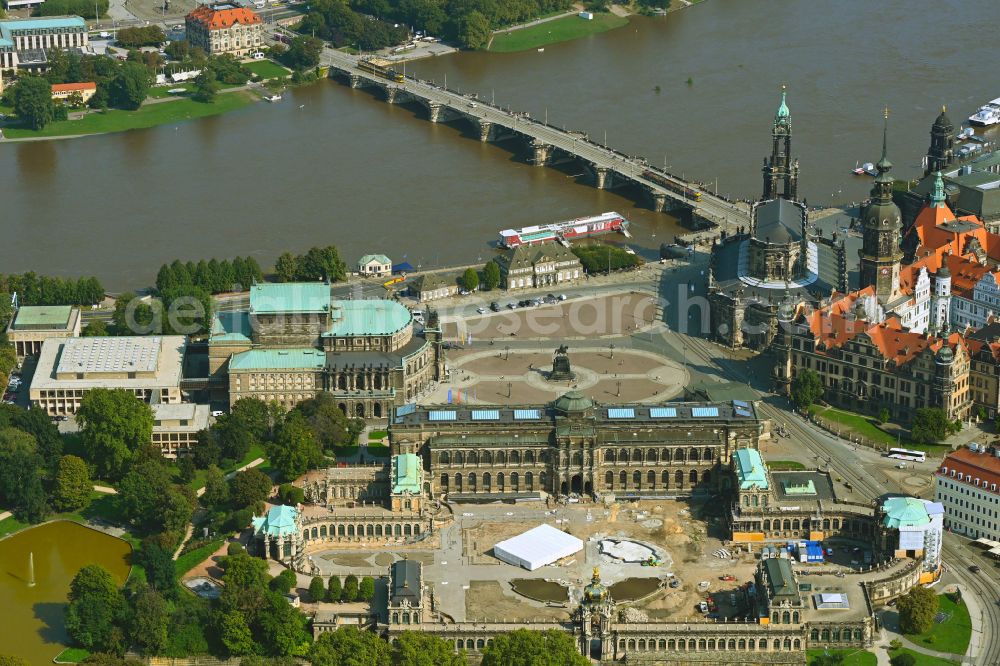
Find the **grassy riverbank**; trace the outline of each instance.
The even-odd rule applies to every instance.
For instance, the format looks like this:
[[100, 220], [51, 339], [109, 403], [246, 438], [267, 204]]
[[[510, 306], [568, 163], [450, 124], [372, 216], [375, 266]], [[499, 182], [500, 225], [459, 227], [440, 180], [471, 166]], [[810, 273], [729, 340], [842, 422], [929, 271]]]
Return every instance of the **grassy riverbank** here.
[[488, 51], [502, 53], [522, 51], [571, 40], [621, 27], [628, 24], [628, 19], [608, 13], [594, 14], [593, 20], [585, 20], [575, 15], [568, 16], [532, 26], [498, 34], [494, 37]]
[[191, 119], [223, 114], [250, 104], [258, 99], [246, 90], [218, 95], [214, 103], [207, 104], [184, 98], [173, 101], [145, 105], [136, 111], [110, 110], [104, 113], [90, 113], [80, 119], [53, 122], [41, 130], [37, 131], [22, 127], [10, 126], [3, 128], [4, 136], [9, 139], [24, 139], [53, 138], [107, 133], [146, 128], [182, 122]]

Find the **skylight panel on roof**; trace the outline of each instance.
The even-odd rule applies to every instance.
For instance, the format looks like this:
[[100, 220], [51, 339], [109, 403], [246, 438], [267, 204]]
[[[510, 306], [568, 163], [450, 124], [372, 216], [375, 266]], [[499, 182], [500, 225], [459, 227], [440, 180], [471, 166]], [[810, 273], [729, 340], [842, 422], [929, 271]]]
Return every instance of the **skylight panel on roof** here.
[[608, 408], [608, 418], [615, 419], [635, 419], [635, 410], [631, 408]]
[[474, 420], [499, 420], [500, 414], [499, 410], [472, 410], [471, 417]]
[[692, 417], [719, 417], [719, 411], [717, 407], [694, 407], [691, 411]]
[[457, 417], [457, 412], [453, 410], [433, 410], [428, 413], [428, 417], [430, 421], [454, 421]]
[[416, 403], [409, 403], [397, 408], [395, 413], [397, 417], [402, 417], [414, 413], [416, 409]]
[[514, 420], [531, 420], [540, 418], [540, 410], [536, 409], [514, 409]]
[[677, 418], [677, 412], [676, 408], [668, 407], [654, 407], [649, 409], [650, 418]]

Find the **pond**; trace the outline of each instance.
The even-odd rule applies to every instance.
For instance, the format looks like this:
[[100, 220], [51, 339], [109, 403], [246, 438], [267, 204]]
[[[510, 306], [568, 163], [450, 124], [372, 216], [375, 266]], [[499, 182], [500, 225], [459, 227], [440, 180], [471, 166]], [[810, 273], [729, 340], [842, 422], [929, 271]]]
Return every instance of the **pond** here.
[[655, 592], [660, 587], [660, 580], [657, 578], [629, 578], [609, 586], [609, 591], [613, 600], [617, 602], [630, 601], [643, 598]]
[[511, 585], [514, 591], [522, 595], [535, 600], [543, 602], [566, 602], [568, 599], [568, 591], [566, 587], [556, 582], [537, 579], [516, 579], [511, 581]]
[[[31, 664], [47, 664], [63, 650], [67, 642], [63, 619], [66, 600], [72, 578], [84, 565], [95, 563], [104, 566], [119, 584], [124, 584], [130, 570], [129, 560], [132, 549], [127, 542], [72, 522], [56, 521], [22, 531], [0, 541], [0, 607], [3, 611], [3, 635], [7, 637], [0, 648], [0, 652], [21, 657]], [[29, 586], [29, 554], [33, 554], [36, 585]]]

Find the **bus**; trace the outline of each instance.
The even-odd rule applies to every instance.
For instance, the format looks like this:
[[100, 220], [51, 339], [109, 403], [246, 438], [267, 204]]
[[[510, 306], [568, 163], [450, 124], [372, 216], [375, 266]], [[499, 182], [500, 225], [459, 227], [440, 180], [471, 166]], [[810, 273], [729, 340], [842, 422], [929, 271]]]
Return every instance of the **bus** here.
[[926, 456], [925, 452], [909, 450], [901, 448], [890, 448], [887, 452], [886, 457], [895, 459], [912, 461], [917, 462], [923, 462], [926, 460]]
[[367, 58], [361, 58], [358, 62], [358, 68], [400, 83], [405, 80], [404, 75], [391, 67], [392, 61], [385, 60], [380, 58], [369, 57]]

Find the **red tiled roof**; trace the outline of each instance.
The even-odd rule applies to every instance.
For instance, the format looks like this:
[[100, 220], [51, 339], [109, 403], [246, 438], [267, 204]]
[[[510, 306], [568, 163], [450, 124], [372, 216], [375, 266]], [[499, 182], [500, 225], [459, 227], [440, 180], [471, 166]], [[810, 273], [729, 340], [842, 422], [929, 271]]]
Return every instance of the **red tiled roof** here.
[[961, 473], [966, 477], [978, 478], [989, 484], [995, 483], [1000, 485], [1000, 459], [990, 453], [984, 453], [974, 452], [967, 448], [963, 448], [952, 452], [945, 456], [937, 472], [941, 477], [947, 475], [941, 470], [948, 468], [947, 476], [950, 478], [951, 469]]
[[228, 28], [237, 23], [248, 25], [261, 24], [262, 20], [259, 15], [246, 8], [215, 9], [208, 5], [200, 5], [187, 15], [187, 19], [200, 23], [210, 30]]
[[51, 89], [51, 93], [72, 92], [77, 91], [96, 90], [96, 82], [81, 82], [79, 83], [74, 83], [52, 84]]

